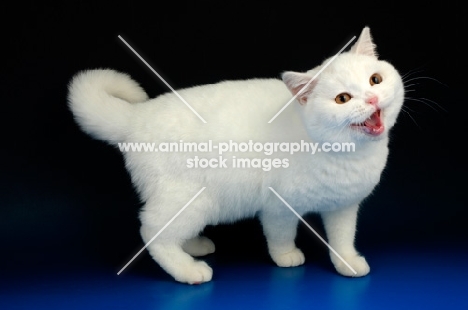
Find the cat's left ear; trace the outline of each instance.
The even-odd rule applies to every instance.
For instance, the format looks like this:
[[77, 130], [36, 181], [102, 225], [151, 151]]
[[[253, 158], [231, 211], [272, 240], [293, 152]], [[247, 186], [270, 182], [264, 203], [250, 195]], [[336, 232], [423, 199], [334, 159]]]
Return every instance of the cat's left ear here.
[[356, 43], [351, 47], [350, 51], [353, 53], [365, 55], [370, 56], [378, 57], [375, 44], [374, 44], [371, 36], [369, 27], [365, 27], [362, 31]]
[[306, 105], [308, 96], [311, 93], [317, 82], [317, 79], [312, 80], [313, 76], [305, 73], [301, 73], [289, 71], [282, 74], [282, 79], [291, 93], [295, 96], [297, 96], [297, 101], [302, 105]]

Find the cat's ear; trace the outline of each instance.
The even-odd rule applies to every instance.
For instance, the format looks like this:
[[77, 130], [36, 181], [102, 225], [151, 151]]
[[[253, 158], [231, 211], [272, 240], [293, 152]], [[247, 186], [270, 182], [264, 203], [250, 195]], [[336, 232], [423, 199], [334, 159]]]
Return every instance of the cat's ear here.
[[365, 27], [362, 31], [356, 43], [351, 47], [350, 51], [353, 53], [365, 55], [370, 56], [378, 57], [378, 54], [376, 52], [376, 48], [375, 44], [374, 44], [371, 36], [369, 27]]
[[317, 82], [316, 78], [312, 80], [313, 76], [305, 73], [291, 72], [293, 71], [287, 71], [282, 74], [282, 79], [285, 84], [292, 94], [297, 97], [298, 102], [302, 105], [306, 105], [308, 95], [311, 93]]

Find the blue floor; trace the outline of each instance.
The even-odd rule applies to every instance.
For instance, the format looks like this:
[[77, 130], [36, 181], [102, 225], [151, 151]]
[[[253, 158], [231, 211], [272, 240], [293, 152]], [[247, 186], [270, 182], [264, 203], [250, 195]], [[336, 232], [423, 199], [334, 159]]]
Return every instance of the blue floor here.
[[185, 285], [174, 282], [147, 258], [146, 262], [137, 260], [118, 277], [115, 270], [100, 266], [67, 266], [66, 262], [61, 266], [12, 270], [3, 275], [0, 284], [0, 309], [179, 309], [389, 309], [468, 309], [468, 251], [465, 245], [424, 247], [418, 246], [389, 246], [381, 249], [367, 250], [367, 257], [371, 267], [371, 274], [364, 278], [352, 279], [339, 276], [332, 269], [326, 257], [314, 258], [301, 267], [284, 269], [273, 266], [271, 262], [261, 259], [244, 257], [240, 263], [233, 259], [225, 259], [212, 255], [206, 259], [214, 267], [214, 278], [212, 282], [196, 286]]

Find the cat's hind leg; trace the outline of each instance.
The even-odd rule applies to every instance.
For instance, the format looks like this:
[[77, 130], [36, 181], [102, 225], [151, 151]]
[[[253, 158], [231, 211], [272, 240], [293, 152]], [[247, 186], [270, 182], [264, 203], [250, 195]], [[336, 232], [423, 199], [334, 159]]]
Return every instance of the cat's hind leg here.
[[148, 243], [155, 235], [160, 234], [148, 245], [147, 249], [154, 260], [169, 274], [177, 281], [192, 284], [197, 284], [210, 281], [212, 278], [212, 268], [202, 261], [198, 261], [184, 251], [183, 247], [187, 240], [198, 240], [189, 242], [193, 245], [194, 242], [209, 243], [196, 238], [206, 225], [207, 216], [206, 215], [211, 202], [207, 194], [203, 193], [199, 196], [161, 232], [161, 230], [188, 201], [192, 198], [194, 193], [187, 193], [187, 188], [193, 188], [193, 186], [187, 187], [188, 186], [174, 188], [174, 184], [171, 184], [171, 189], [166, 191], [158, 190], [158, 197], [148, 200], [141, 212], [140, 217], [142, 224], [140, 232], [145, 243]]
[[206, 237], [202, 236], [198, 236], [196, 237], [185, 241], [182, 247], [185, 252], [192, 256], [197, 257], [204, 256], [215, 252], [215, 246], [213, 242], [213, 241]]

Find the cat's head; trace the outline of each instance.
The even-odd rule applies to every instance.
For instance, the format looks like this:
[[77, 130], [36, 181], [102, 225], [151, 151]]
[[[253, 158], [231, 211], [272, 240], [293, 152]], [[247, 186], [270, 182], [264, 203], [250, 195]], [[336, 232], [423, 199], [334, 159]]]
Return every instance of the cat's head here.
[[[378, 59], [369, 29], [366, 27], [349, 51], [341, 54], [332, 61], [332, 58], [325, 60], [323, 64], [305, 73], [285, 72], [282, 76], [284, 82], [293, 95], [297, 95], [296, 102], [303, 118], [303, 122], [310, 137], [317, 142], [350, 142], [361, 143], [386, 138], [389, 131], [394, 125], [404, 100], [404, 90], [401, 76], [390, 63]], [[324, 71], [320, 72], [325, 67]]]

